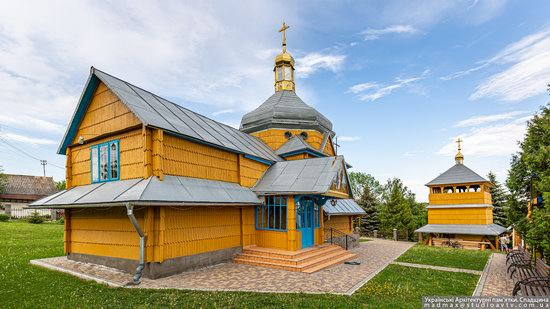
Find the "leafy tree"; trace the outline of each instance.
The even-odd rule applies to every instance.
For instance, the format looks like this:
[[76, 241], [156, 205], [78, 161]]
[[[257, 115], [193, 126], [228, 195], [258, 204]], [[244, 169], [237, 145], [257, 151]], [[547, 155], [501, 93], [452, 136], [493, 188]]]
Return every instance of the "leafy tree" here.
[[[546, 256], [550, 255], [550, 234], [549, 230], [550, 206], [550, 155], [550, 104], [547, 104], [527, 123], [527, 132], [524, 139], [520, 144], [521, 149], [517, 155], [513, 156], [507, 182], [510, 192], [508, 217], [516, 226], [528, 244], [541, 250]], [[542, 196], [544, 202], [540, 207], [534, 209], [530, 220], [526, 220], [527, 204], [531, 196]], [[532, 181], [533, 187], [529, 186]]]
[[56, 182], [56, 186], [57, 190], [62, 191], [60, 190], [65, 190], [66, 188], [66, 181], [64, 180], [60, 181], [58, 181]]
[[393, 231], [393, 229], [403, 232], [408, 236], [411, 228], [413, 227], [413, 217], [410, 202], [411, 195], [414, 200], [414, 194], [410, 193], [410, 192], [400, 179], [395, 178], [388, 181], [384, 187], [382, 198], [383, 202], [379, 212], [380, 222], [380, 230], [386, 235], [390, 235]]
[[369, 185], [367, 184], [363, 186], [363, 191], [357, 203], [366, 211], [366, 215], [361, 221], [361, 231], [371, 232], [375, 230], [379, 230], [380, 221], [378, 216], [379, 206], [379, 202], [372, 192]]
[[0, 193], [3, 193], [7, 184], [7, 176], [8, 175], [4, 174], [2, 166], [0, 166]]
[[492, 172], [489, 172], [487, 176], [489, 180], [493, 183], [493, 187], [491, 187], [491, 191], [493, 210], [493, 219], [494, 223], [503, 226], [507, 226], [508, 224], [506, 216], [507, 196], [504, 188], [500, 182], [496, 179], [496, 175]]
[[358, 200], [363, 192], [363, 186], [368, 185], [372, 194], [378, 199], [379, 199], [382, 193], [382, 187], [378, 181], [371, 175], [367, 173], [361, 172], [357, 172], [352, 171], [348, 175], [353, 194], [355, 199]]

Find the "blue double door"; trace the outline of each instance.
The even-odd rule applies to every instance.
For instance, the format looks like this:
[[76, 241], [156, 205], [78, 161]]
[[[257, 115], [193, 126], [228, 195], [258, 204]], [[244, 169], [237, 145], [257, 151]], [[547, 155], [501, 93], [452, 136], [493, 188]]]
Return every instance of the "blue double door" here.
[[319, 215], [313, 199], [297, 199], [296, 207], [296, 212], [297, 228], [301, 233], [302, 248], [310, 247], [314, 245], [314, 231], [315, 227], [318, 227], [319, 219], [315, 217]]

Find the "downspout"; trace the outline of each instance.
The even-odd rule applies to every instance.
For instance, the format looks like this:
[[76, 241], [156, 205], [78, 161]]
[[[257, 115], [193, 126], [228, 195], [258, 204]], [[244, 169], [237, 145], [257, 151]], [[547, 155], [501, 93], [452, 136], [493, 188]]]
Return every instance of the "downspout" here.
[[127, 213], [128, 216], [140, 238], [140, 254], [138, 267], [136, 268], [136, 272], [133, 278], [133, 282], [131, 284], [137, 285], [140, 284], [143, 270], [145, 265], [144, 260], [145, 237], [133, 212], [133, 207], [130, 203], [126, 203]]

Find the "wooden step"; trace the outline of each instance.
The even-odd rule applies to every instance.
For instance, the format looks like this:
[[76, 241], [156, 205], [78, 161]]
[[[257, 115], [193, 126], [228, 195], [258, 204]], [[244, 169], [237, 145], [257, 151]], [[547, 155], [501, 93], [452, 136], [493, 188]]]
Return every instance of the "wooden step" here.
[[243, 253], [239, 255], [239, 260], [249, 260], [251, 261], [262, 262], [279, 263], [285, 265], [292, 266], [296, 266], [303, 263], [307, 263], [309, 261], [318, 259], [319, 257], [326, 256], [332, 253], [346, 251], [336, 246], [334, 247], [329, 247], [320, 249], [306, 255], [300, 255], [294, 258], [282, 258], [278, 256], [257, 255], [253, 253]]
[[259, 256], [263, 256], [283, 258], [287, 258], [294, 259], [305, 256], [317, 254], [322, 250], [329, 250], [334, 249], [334, 247], [340, 248], [339, 246], [328, 244], [324, 244], [316, 247], [312, 247], [296, 251], [289, 251], [277, 249], [260, 247], [254, 246], [250, 246], [243, 248], [243, 253], [248, 254], [253, 254]]

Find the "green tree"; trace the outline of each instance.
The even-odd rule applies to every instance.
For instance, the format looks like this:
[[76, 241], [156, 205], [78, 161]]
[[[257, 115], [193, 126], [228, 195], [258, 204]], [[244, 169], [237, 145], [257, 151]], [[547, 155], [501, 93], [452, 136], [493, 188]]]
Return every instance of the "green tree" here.
[[366, 212], [366, 216], [361, 219], [361, 230], [369, 233], [375, 230], [379, 230], [380, 221], [378, 216], [379, 206], [379, 202], [372, 192], [369, 185], [367, 184], [363, 186], [363, 191], [359, 198], [358, 203]]
[[507, 197], [505, 190], [501, 183], [496, 179], [496, 175], [492, 172], [489, 172], [487, 176], [490, 182], [493, 183], [493, 187], [491, 187], [491, 191], [493, 210], [493, 219], [494, 223], [503, 226], [507, 226], [508, 224], [506, 215]]
[[380, 220], [380, 230], [386, 235], [391, 235], [394, 228], [408, 237], [413, 226], [413, 217], [410, 205], [410, 195], [415, 196], [403, 184], [400, 179], [395, 178], [389, 180], [384, 187], [382, 198], [382, 205], [380, 208], [379, 216]]
[[62, 191], [60, 190], [65, 190], [66, 188], [66, 181], [64, 180], [60, 181], [58, 181], [56, 182], [56, 186], [57, 190]]
[[[550, 104], [546, 104], [540, 110], [527, 124], [527, 132], [524, 139], [520, 144], [520, 151], [512, 158], [511, 167], [508, 174], [507, 185], [510, 192], [508, 217], [516, 226], [528, 244], [541, 250], [545, 256], [550, 255], [550, 233], [548, 229], [550, 214], [550, 163]], [[527, 204], [531, 196], [542, 196], [544, 202], [533, 210], [531, 220], [526, 220]], [[532, 181], [533, 187], [529, 186]]]
[[353, 195], [356, 200], [360, 199], [360, 197], [363, 191], [363, 186], [368, 185], [372, 194], [379, 200], [383, 190], [381, 184], [371, 175], [367, 173], [361, 172], [355, 172], [353, 171], [348, 174]]
[[3, 172], [3, 168], [1, 165], [0, 167], [0, 193], [3, 193], [7, 184], [7, 175]]

